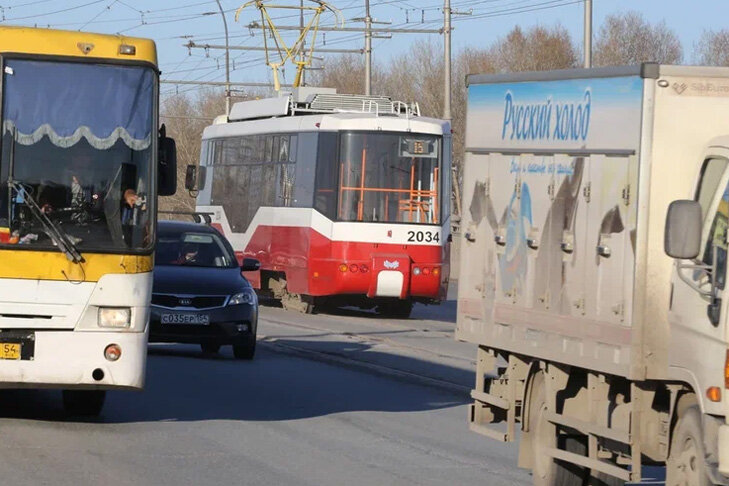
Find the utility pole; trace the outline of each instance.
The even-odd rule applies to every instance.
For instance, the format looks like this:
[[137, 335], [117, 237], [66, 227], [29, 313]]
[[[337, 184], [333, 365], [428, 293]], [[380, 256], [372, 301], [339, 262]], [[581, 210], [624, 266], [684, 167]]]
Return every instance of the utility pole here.
[[226, 74], [225, 96], [226, 100], [226, 117], [230, 116], [231, 93], [230, 76], [230, 61], [229, 38], [227, 22], [224, 11], [220, 2], [220, 0], [215, 0], [218, 6], [223, 19], [225, 35], [225, 52]]
[[592, 0], [584, 0], [584, 68], [590, 68], [592, 64]]
[[451, 109], [451, 81], [452, 83], [451, 66], [452, 59], [451, 54], [451, 15], [450, 0], [445, 0], [444, 9], [444, 51], [445, 55], [444, 66], [444, 94], [443, 117], [446, 120], [452, 120]]
[[[300, 11], [300, 36], [304, 37], [303, 36], [304, 32], [304, 0], [301, 0], [300, 3], [301, 10]], [[303, 40], [301, 46], [300, 60], [303, 62], [305, 58], [305, 40]], [[306, 70], [307, 69], [303, 69], [301, 76], [301, 86], [305, 86]]]
[[370, 15], [370, 7], [369, 0], [365, 0], [365, 19], [364, 17], [365, 25], [365, 95], [371, 95], [371, 78], [372, 56], [372, 34], [371, 30], [372, 24], [372, 19]]

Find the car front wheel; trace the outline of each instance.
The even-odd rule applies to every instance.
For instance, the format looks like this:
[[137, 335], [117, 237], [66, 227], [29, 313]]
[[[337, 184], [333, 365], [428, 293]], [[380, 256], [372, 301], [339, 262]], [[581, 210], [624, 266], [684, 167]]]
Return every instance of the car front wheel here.
[[236, 359], [245, 360], [251, 360], [254, 358], [256, 346], [256, 338], [255, 334], [251, 334], [245, 341], [237, 344], [233, 344], [233, 354]]

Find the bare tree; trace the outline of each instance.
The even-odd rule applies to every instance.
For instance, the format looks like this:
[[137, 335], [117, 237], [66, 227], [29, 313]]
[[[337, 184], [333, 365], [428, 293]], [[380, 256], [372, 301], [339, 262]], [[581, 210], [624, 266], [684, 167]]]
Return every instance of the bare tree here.
[[652, 25], [646, 21], [640, 13], [631, 11], [625, 13], [608, 16], [605, 20], [599, 31], [594, 48], [594, 64], [601, 66], [635, 64], [646, 62], [654, 62], [670, 64], [676, 64], [681, 62], [683, 58], [683, 49], [677, 34], [666, 25], [665, 21]]
[[536, 71], [574, 67], [577, 63], [578, 55], [568, 32], [564, 27], [558, 25], [551, 28], [537, 26], [524, 33], [520, 27], [515, 27], [506, 37], [499, 39], [491, 49], [497, 70], [502, 72], [525, 71]]
[[697, 63], [702, 65], [729, 66], [729, 29], [724, 29], [717, 31], [705, 30], [694, 49], [694, 57]]
[[173, 196], [160, 198], [160, 209], [190, 211], [195, 208], [195, 198], [184, 188], [186, 167], [198, 164], [200, 152], [202, 133], [205, 127], [211, 124], [216, 117], [225, 113], [225, 97], [223, 92], [219, 90], [204, 90], [196, 95], [182, 94], [169, 97], [162, 102], [161, 113], [161, 122], [166, 125], [168, 135], [176, 140], [178, 162], [177, 181], [177, 193]]
[[376, 91], [406, 102], [418, 102], [423, 115], [435, 117], [442, 116], [443, 104], [443, 81], [444, 71], [442, 46], [430, 39], [423, 42], [414, 43], [407, 52], [392, 58], [380, 84], [376, 86]]
[[[364, 93], [364, 78], [365, 68], [364, 59], [360, 56], [351, 54], [326, 57], [322, 71], [317, 71], [311, 76], [311, 80], [309, 84], [318, 86], [336, 88], [338, 93], [359, 94]], [[382, 70], [375, 64], [372, 71], [373, 82], [373, 86], [377, 86], [381, 84], [382, 80]]]

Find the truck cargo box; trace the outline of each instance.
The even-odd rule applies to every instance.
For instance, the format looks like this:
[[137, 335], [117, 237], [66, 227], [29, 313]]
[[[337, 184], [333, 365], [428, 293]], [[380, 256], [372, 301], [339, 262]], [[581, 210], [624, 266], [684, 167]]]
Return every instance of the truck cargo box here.
[[558, 71], [508, 75], [474, 75], [468, 77], [468, 104], [463, 189], [462, 247], [459, 285], [457, 338], [496, 349], [639, 380], [680, 378], [681, 370], [695, 368], [696, 354], [727, 351], [722, 326], [697, 333], [678, 319], [670, 319], [674, 261], [664, 253], [664, 228], [667, 209], [673, 199], [690, 198], [704, 159], [712, 156], [712, 146], [724, 151], [728, 141], [715, 139], [729, 132], [729, 69], [645, 64], [637, 67]]

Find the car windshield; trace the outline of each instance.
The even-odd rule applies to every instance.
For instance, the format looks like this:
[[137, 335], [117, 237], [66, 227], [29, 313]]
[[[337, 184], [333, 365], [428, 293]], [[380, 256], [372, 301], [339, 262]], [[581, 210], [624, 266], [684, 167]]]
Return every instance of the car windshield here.
[[152, 69], [148, 67], [9, 59], [5, 62], [3, 78], [3, 116], [2, 151], [0, 163], [0, 244], [39, 249], [54, 248], [54, 242], [33, 204], [81, 251], [117, 251], [149, 249], [153, 241], [154, 191], [152, 177], [155, 145], [153, 141], [156, 77]]
[[237, 267], [237, 261], [232, 253], [219, 236], [211, 233], [197, 233], [187, 232], [177, 235], [160, 235], [157, 243], [155, 257], [155, 265], [172, 266], [187, 266], [217, 268], [228, 268]]
[[349, 132], [342, 135], [340, 145], [340, 160], [339, 219], [343, 221], [360, 221], [437, 224], [440, 220], [439, 204], [441, 138], [429, 135]]

